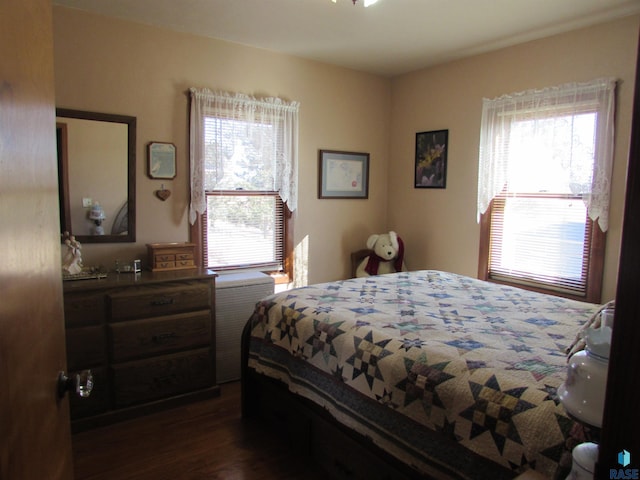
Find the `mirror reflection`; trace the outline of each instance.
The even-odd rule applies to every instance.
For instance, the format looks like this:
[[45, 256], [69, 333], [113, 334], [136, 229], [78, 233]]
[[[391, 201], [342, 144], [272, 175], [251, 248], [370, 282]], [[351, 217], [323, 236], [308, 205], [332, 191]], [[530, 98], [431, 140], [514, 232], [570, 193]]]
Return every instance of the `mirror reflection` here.
[[61, 232], [68, 231], [80, 241], [86, 243], [135, 242], [135, 117], [62, 109], [57, 109], [56, 126], [58, 145]]

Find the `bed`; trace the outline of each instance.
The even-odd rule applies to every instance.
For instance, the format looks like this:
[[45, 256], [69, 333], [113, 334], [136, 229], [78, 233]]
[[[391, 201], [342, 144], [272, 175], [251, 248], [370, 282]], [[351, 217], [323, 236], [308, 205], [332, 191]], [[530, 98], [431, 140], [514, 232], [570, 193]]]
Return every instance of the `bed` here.
[[[571, 466], [571, 449], [590, 433], [569, 417], [555, 394], [566, 374], [566, 351], [582, 327], [599, 312], [601, 306], [490, 283], [451, 273], [428, 270], [367, 277], [309, 286], [269, 296], [258, 303], [243, 332], [243, 415], [271, 416], [273, 429], [290, 433], [291, 443], [318, 460], [337, 478], [412, 478], [507, 479], [532, 468], [549, 478], [564, 478]], [[364, 448], [356, 454], [349, 448]]]

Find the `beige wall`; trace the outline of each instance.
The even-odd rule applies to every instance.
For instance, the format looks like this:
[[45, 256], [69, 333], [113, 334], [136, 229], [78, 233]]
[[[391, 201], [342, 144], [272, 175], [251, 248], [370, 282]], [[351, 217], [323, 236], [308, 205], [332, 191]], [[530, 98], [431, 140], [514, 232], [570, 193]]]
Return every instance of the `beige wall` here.
[[[294, 236], [303, 283], [321, 282], [347, 277], [349, 251], [364, 247], [368, 235], [393, 228], [405, 239], [407, 261], [411, 269], [432, 268], [477, 276], [479, 230], [476, 220], [477, 163], [481, 98], [574, 81], [585, 81], [601, 76], [613, 76], [621, 80], [618, 92], [617, 132], [612, 201], [605, 268], [604, 299], [613, 298], [616, 283], [630, 125], [633, 80], [640, 16], [636, 16], [408, 74], [391, 80], [275, 53], [102, 17], [54, 6], [56, 98], [57, 106], [136, 116], [138, 120], [137, 165], [137, 244], [84, 245], [85, 264], [111, 264], [116, 257], [127, 261], [145, 254], [145, 242], [188, 241], [188, 87], [200, 87], [279, 97], [300, 102], [300, 198]], [[317, 153], [319, 148], [371, 153], [369, 200], [317, 200]], [[449, 128], [449, 162], [446, 190], [413, 189], [415, 132]], [[172, 181], [150, 180], [146, 174], [146, 144], [151, 141], [173, 142], [177, 145], [178, 177]], [[173, 192], [169, 200], [162, 202], [152, 194], [162, 183]]]
[[[617, 93], [616, 136], [610, 219], [606, 250], [603, 301], [614, 298], [617, 275], [632, 108], [635, 65], [640, 17], [633, 17], [536, 41], [420, 71], [394, 79], [392, 85], [392, 103], [389, 178], [389, 225], [399, 233], [405, 241], [407, 262], [411, 269], [432, 268], [477, 276], [479, 229], [476, 219], [477, 167], [482, 97], [493, 98], [504, 94], [576, 81], [586, 81], [603, 76], [611, 76], [620, 80]], [[447, 189], [413, 189], [415, 132], [449, 129]]]
[[[54, 28], [56, 105], [60, 107], [137, 116], [137, 244], [83, 244], [84, 264], [112, 266], [116, 257], [126, 262], [146, 255], [145, 243], [189, 240], [188, 217], [188, 88], [202, 87], [259, 95], [276, 96], [300, 102], [299, 169], [299, 206], [295, 220], [294, 240], [301, 258], [303, 282], [315, 283], [347, 277], [349, 269], [348, 252], [363, 247], [368, 235], [386, 228], [387, 176], [390, 106], [390, 83], [387, 79], [266, 51], [107, 18], [54, 6]], [[317, 167], [318, 148], [371, 153], [369, 200], [317, 200]], [[152, 141], [173, 142], [177, 148], [177, 178], [172, 181], [151, 180], [146, 173], [146, 144]], [[165, 203], [153, 195], [163, 182], [173, 193]]]

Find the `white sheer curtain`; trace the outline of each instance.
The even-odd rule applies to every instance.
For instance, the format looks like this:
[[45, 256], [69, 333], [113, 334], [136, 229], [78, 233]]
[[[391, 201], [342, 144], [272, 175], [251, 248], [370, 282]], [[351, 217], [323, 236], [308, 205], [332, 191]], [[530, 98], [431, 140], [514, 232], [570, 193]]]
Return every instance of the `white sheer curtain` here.
[[224, 141], [207, 143], [205, 137], [205, 121], [212, 118], [236, 120], [237, 128], [243, 128], [242, 137], [251, 139], [254, 152], [261, 157], [260, 161], [264, 163], [273, 162], [272, 184], [267, 189], [277, 192], [292, 212], [297, 208], [298, 142], [298, 122], [299, 102], [286, 102], [279, 98], [268, 98], [258, 99], [241, 93], [213, 92], [207, 89], [199, 89], [191, 88], [190, 141], [191, 197], [189, 217], [190, 223], [194, 224], [198, 214], [204, 213], [206, 209], [205, 189], [207, 185], [206, 164], [208, 155], [209, 167], [215, 170], [216, 164], [226, 154]]
[[[538, 90], [533, 90], [503, 96], [496, 99], [483, 99], [479, 162], [478, 197], [477, 202], [478, 220], [486, 211], [492, 199], [501, 192], [513, 176], [514, 156], [527, 154], [527, 152], [515, 152], [515, 136], [519, 138], [520, 146], [525, 142], [530, 148], [539, 152], [539, 159], [543, 155], [552, 156], [552, 161], [562, 164], [563, 174], [567, 176], [567, 193], [582, 194], [590, 219], [597, 220], [602, 231], [607, 231], [611, 175], [613, 159], [615, 88], [616, 79], [602, 78], [586, 83], [574, 83]], [[584, 127], [580, 117], [586, 117], [595, 115], [592, 131], [592, 142], [584, 142]]]

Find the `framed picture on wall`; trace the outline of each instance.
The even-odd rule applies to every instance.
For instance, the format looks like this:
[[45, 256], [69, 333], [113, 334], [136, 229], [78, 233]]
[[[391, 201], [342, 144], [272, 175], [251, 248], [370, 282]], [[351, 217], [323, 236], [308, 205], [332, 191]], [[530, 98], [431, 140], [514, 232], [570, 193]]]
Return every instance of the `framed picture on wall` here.
[[369, 153], [362, 153], [326, 150], [319, 150], [319, 171], [318, 198], [322, 199], [333, 198], [368, 198], [369, 157]]
[[414, 188], [446, 188], [447, 159], [448, 147], [448, 130], [436, 130], [416, 133], [415, 162], [415, 173]]
[[152, 142], [147, 145], [148, 161], [148, 174], [150, 178], [157, 179], [173, 179], [176, 175], [176, 149], [175, 144], [163, 142]]

